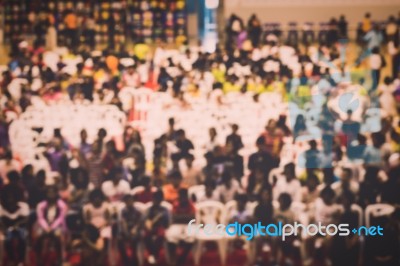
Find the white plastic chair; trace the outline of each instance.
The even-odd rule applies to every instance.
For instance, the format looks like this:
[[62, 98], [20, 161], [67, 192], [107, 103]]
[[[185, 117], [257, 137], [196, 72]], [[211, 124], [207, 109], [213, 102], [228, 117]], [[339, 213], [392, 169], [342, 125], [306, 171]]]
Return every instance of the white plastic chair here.
[[387, 204], [374, 204], [366, 207], [365, 212], [365, 223], [366, 227], [369, 227], [370, 225], [371, 217], [378, 217], [385, 216], [389, 215], [395, 211], [395, 207], [391, 205]]
[[192, 186], [188, 188], [188, 194], [190, 199], [194, 198], [192, 197], [195, 196], [197, 200], [200, 197], [204, 195], [205, 191], [205, 186], [203, 185], [195, 185], [197, 186]]
[[[196, 226], [199, 226], [201, 224], [211, 224], [216, 225], [220, 223], [225, 220], [225, 206], [221, 202], [213, 201], [206, 201], [196, 204]], [[208, 235], [204, 234], [204, 229], [200, 228], [196, 233], [197, 245], [195, 254], [194, 259], [195, 265], [199, 265], [203, 246], [205, 242], [217, 242], [220, 257], [221, 265], [225, 265], [226, 261], [226, 247], [225, 236], [220, 235], [216, 234], [212, 235]]]

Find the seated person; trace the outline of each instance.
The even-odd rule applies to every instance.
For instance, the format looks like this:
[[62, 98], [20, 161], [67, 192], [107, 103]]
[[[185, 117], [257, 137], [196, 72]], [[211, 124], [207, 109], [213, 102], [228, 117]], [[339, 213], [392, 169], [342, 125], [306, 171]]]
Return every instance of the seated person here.
[[99, 230], [95, 225], [87, 224], [82, 234], [82, 241], [79, 243], [81, 244], [82, 256], [81, 261], [82, 265], [105, 266], [107, 265], [106, 253], [106, 246], [105, 241], [101, 234]]
[[[174, 265], [185, 265], [185, 260], [193, 245], [194, 240], [195, 240], [194, 236], [188, 234], [187, 230], [187, 226], [190, 221], [195, 218], [195, 210], [194, 206], [190, 201], [188, 195], [188, 190], [183, 188], [179, 190], [179, 196], [177, 200], [173, 203], [172, 218], [172, 223], [166, 232], [166, 238], [169, 244], [171, 259], [171, 263]], [[179, 259], [176, 261], [176, 251], [177, 245], [183, 242], [183, 252], [179, 255]]]
[[124, 201], [125, 205], [121, 211], [120, 218], [120, 235], [119, 248], [123, 264], [124, 265], [138, 265], [137, 257], [135, 255], [136, 247], [141, 237], [140, 234], [142, 213], [134, 207], [134, 196], [128, 194], [124, 196]]
[[169, 213], [168, 209], [161, 205], [164, 198], [162, 190], [159, 190], [155, 192], [154, 191], [152, 204], [144, 215], [144, 239], [146, 248], [149, 254], [148, 263], [156, 266], [160, 250], [163, 244], [165, 235], [165, 231], [169, 226], [170, 220]]
[[291, 197], [292, 200], [296, 202], [301, 202], [301, 186], [300, 181], [296, 178], [295, 171], [295, 167], [294, 163], [289, 163], [284, 166], [283, 176], [279, 177], [278, 178], [275, 186], [273, 192], [274, 200], [278, 200], [279, 196], [283, 193], [288, 193]]
[[105, 196], [112, 202], [116, 202], [122, 199], [124, 195], [128, 194], [130, 191], [130, 186], [129, 182], [123, 179], [123, 169], [121, 168], [113, 168], [110, 172], [110, 174], [111, 180], [106, 181], [102, 184], [101, 188]]
[[218, 190], [216, 190], [216, 184], [215, 180], [211, 179], [206, 179], [205, 184], [204, 182], [205, 189], [205, 193], [196, 198], [196, 202], [201, 202], [211, 200], [218, 201], [220, 200], [220, 196]]
[[164, 199], [167, 201], [172, 203], [176, 201], [178, 198], [178, 192], [181, 188], [185, 188], [186, 187], [182, 182], [182, 176], [180, 172], [178, 171], [172, 171], [169, 175], [170, 180], [170, 184], [167, 184], [163, 186], [162, 191], [163, 189]]
[[217, 190], [221, 197], [221, 201], [225, 203], [230, 201], [234, 199], [235, 195], [241, 192], [242, 190], [239, 183], [236, 179], [234, 179], [230, 171], [229, 170], [225, 170], [222, 174], [221, 183], [222, 184], [218, 185]]
[[153, 195], [151, 178], [146, 176], [146, 177], [143, 178], [143, 182], [144, 190], [139, 192], [135, 195], [135, 200], [139, 202], [146, 203], [151, 202], [152, 200]]
[[[50, 256], [53, 260], [61, 259], [61, 238], [65, 229], [65, 217], [67, 213], [67, 205], [58, 197], [58, 189], [54, 186], [48, 186], [46, 192], [46, 200], [39, 203], [36, 210], [39, 228], [39, 237], [37, 247], [37, 254], [42, 254], [38, 257], [39, 265], [42, 265], [49, 260]], [[51, 256], [54, 250], [56, 251], [56, 255]]]
[[109, 203], [105, 200], [105, 196], [100, 189], [94, 189], [89, 195], [89, 202], [84, 205], [83, 209], [84, 213], [83, 213], [86, 224], [90, 224], [94, 226], [101, 231], [101, 237], [111, 238], [111, 230], [109, 226], [111, 217], [110, 207]]
[[7, 259], [7, 260], [15, 265], [23, 264], [25, 260], [26, 240], [27, 233], [26, 228], [29, 212], [29, 207], [27, 203], [18, 200], [17, 196], [16, 189], [12, 187], [2, 188], [0, 199], [0, 232], [4, 237], [4, 247]]

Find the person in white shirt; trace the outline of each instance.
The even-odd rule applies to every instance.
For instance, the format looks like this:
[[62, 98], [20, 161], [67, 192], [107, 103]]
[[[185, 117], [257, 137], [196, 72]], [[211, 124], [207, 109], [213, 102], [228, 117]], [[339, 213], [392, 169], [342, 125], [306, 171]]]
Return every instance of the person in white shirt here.
[[288, 193], [291, 197], [294, 202], [301, 202], [302, 198], [302, 191], [300, 181], [296, 178], [295, 171], [295, 167], [294, 163], [289, 163], [284, 166], [283, 176], [278, 177], [276, 184], [273, 190], [273, 194], [274, 200], [277, 200], [282, 193]]
[[379, 98], [380, 104], [381, 109], [385, 112], [385, 115], [393, 117], [396, 117], [398, 114], [397, 110], [397, 106], [395, 98], [393, 97], [393, 93], [395, 90], [394, 86], [391, 83], [391, 78], [389, 77], [385, 77], [384, 82], [384, 84], [383, 84], [378, 87], [378, 91], [380, 94]]
[[123, 179], [122, 180], [123, 175], [123, 171], [122, 168], [114, 168], [114, 169], [110, 171], [111, 180], [106, 181], [102, 184], [101, 189], [105, 196], [112, 202], [122, 200], [123, 196], [129, 193], [130, 193], [130, 186], [129, 182]]
[[122, 81], [124, 88], [125, 86], [135, 88], [139, 87], [140, 81], [139, 73], [136, 70], [133, 64], [127, 68], [127, 70], [123, 73], [122, 77]]
[[316, 223], [322, 222], [320, 223], [325, 226], [331, 224], [335, 224], [343, 211], [343, 207], [341, 205], [334, 203], [335, 196], [335, 192], [328, 186], [321, 191], [320, 196], [315, 202], [315, 213], [314, 218]]
[[355, 181], [353, 177], [353, 171], [349, 168], [344, 167], [341, 171], [340, 181], [336, 182], [331, 185], [332, 190], [336, 193], [336, 197], [340, 197], [344, 191], [349, 191], [353, 193], [353, 196], [357, 194], [359, 190], [359, 186], [358, 182]]
[[212, 179], [207, 179], [204, 184], [205, 188], [205, 192], [197, 197], [195, 202], [213, 201], [220, 201], [221, 197], [218, 190], [214, 189], [216, 188], [216, 182]]
[[191, 154], [187, 154], [184, 158], [184, 163], [183, 167], [180, 167], [181, 173], [183, 177], [183, 183], [185, 183], [188, 187], [201, 184], [202, 182], [201, 169], [194, 165], [194, 156]]
[[225, 203], [230, 201], [234, 199], [236, 195], [242, 192], [242, 188], [240, 186], [239, 182], [235, 179], [233, 177], [229, 171], [223, 171], [221, 180], [222, 179], [221, 183], [217, 188], [218, 193], [221, 195], [221, 201]]

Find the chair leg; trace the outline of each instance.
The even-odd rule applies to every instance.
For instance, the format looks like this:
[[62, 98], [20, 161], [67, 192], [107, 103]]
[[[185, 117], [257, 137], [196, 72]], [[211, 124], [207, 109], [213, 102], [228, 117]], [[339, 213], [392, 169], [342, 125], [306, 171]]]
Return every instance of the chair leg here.
[[226, 241], [223, 239], [218, 241], [218, 247], [221, 263], [222, 266], [224, 266], [226, 263]]
[[194, 262], [196, 266], [199, 265], [202, 251], [203, 245], [203, 241], [199, 240], [198, 239], [196, 249], [194, 255]]

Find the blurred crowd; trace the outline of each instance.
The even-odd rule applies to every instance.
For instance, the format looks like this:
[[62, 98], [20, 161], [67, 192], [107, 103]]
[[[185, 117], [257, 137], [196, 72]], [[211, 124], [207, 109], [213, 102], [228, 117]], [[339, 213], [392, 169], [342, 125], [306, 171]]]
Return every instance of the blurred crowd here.
[[[153, 50], [148, 44], [137, 42], [131, 50], [124, 47], [94, 51], [85, 45], [71, 51], [65, 47], [54, 48], [50, 53], [58, 55], [49, 62], [41, 40], [33, 46], [21, 38], [13, 47], [9, 64], [2, 67], [0, 102], [0, 207], [2, 254], [3, 265], [29, 265], [28, 261], [41, 265], [60, 265], [63, 261], [75, 265], [126, 265], [155, 264], [185, 265], [198, 239], [187, 234], [186, 227], [189, 220], [209, 217], [196, 209], [203, 202], [216, 201], [215, 205], [224, 204], [224, 211], [216, 215], [216, 222], [263, 223], [306, 221], [313, 223], [331, 224], [346, 223], [352, 228], [360, 226], [359, 219], [369, 206], [380, 204], [389, 211], [372, 219], [369, 223], [384, 227], [383, 237], [336, 236], [294, 237], [284, 242], [272, 237], [257, 237], [249, 244], [240, 237], [233, 239], [233, 249], [245, 249], [249, 255], [247, 261], [249, 265], [363, 265], [399, 265], [400, 187], [400, 59], [399, 40], [400, 18], [390, 17], [383, 28], [373, 22], [370, 14], [366, 14], [361, 23], [357, 42], [348, 39], [346, 19], [342, 16], [327, 23], [326, 34], [319, 39], [307, 34], [300, 42], [300, 34], [293, 24], [293, 32], [285, 34], [276, 29], [264, 34], [259, 19], [253, 15], [246, 26], [241, 18], [232, 15], [227, 24], [225, 45], [218, 46], [215, 52], [209, 54], [203, 46], [184, 43], [175, 49], [168, 49], [161, 43]], [[122, 138], [124, 145], [118, 145], [105, 129], [100, 129], [94, 141], [88, 141], [87, 132], [91, 121], [80, 132], [80, 145], [72, 145], [56, 127], [51, 142], [40, 144], [46, 160], [45, 165], [28, 164], [13, 152], [9, 129], [12, 123], [34, 104], [61, 105], [66, 103], [96, 105], [115, 105], [129, 117], [131, 108], [125, 108], [119, 93], [124, 90], [145, 89], [169, 95], [184, 113], [195, 99], [204, 98], [218, 106], [226, 106], [229, 94], [251, 95], [255, 105], [263, 94], [273, 93], [281, 96], [281, 105], [294, 105], [305, 110], [316, 107], [315, 94], [322, 97], [316, 118], [296, 114], [293, 125], [289, 120], [293, 114], [289, 110], [278, 118], [265, 121], [265, 128], [254, 141], [255, 150], [249, 155], [241, 153], [244, 148], [239, 123], [231, 125], [231, 134], [221, 137], [215, 128], [209, 129], [204, 158], [194, 156], [197, 142], [185, 134], [186, 128], [178, 128], [173, 117], [168, 120], [168, 129], [149, 146], [142, 144], [143, 133], [127, 120]], [[300, 140], [306, 143], [303, 167], [283, 153], [284, 147], [296, 145]], [[337, 94], [351, 91], [361, 99], [356, 109], [346, 105], [344, 110], [334, 100]], [[371, 130], [367, 117], [371, 109], [378, 111], [378, 130]], [[315, 140], [309, 119], [314, 119], [321, 137]], [[266, 108], [261, 112], [276, 112]]]

